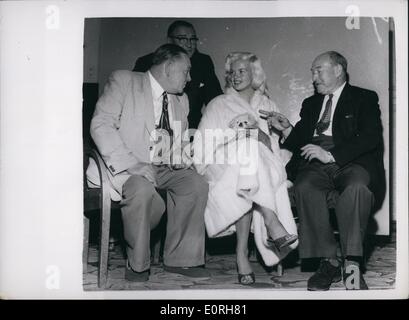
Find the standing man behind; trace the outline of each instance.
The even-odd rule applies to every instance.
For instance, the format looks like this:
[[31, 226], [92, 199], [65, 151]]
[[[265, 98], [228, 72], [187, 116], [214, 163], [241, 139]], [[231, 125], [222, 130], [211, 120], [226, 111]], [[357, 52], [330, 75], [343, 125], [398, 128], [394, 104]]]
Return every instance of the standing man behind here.
[[[183, 163], [173, 164], [169, 162], [169, 155], [181, 159], [175, 152], [181, 150], [181, 136], [187, 128], [188, 101], [182, 90], [189, 79], [190, 62], [187, 52], [181, 47], [171, 44], [165, 44], [154, 51], [151, 69], [145, 73], [126, 71], [116, 71], [112, 73], [102, 95], [98, 100], [91, 124], [91, 134], [105, 162], [113, 189], [121, 195], [121, 207], [124, 229], [124, 235], [127, 245], [127, 262], [125, 278], [131, 281], [148, 281], [150, 264], [150, 231], [158, 224], [165, 209], [165, 204], [155, 188], [167, 190], [167, 229], [164, 250], [164, 262], [166, 271], [177, 273], [192, 277], [208, 277], [208, 272], [199, 266], [204, 265], [204, 247], [205, 239], [204, 212], [207, 200], [208, 186], [202, 177]], [[154, 139], [159, 130], [163, 134], [162, 139], [167, 142], [166, 146]], [[165, 146], [158, 151], [158, 145]]]
[[[301, 120], [293, 127], [283, 115], [276, 113], [267, 115], [269, 124], [276, 129], [282, 132], [283, 147], [293, 152], [292, 164], [297, 162], [294, 186], [297, 210], [300, 220], [300, 240], [299, 249], [301, 258], [321, 258], [320, 267], [308, 281], [308, 290], [328, 290], [332, 282], [338, 282], [343, 278], [347, 289], [367, 289], [367, 285], [359, 269], [363, 254], [363, 242], [369, 217], [373, 209], [375, 200], [381, 200], [380, 194], [384, 187], [383, 145], [382, 128], [377, 94], [372, 91], [353, 86], [348, 83], [347, 60], [338, 52], [330, 51], [318, 56], [314, 61], [311, 68], [313, 84], [316, 90], [316, 94], [304, 100], [300, 114]], [[339, 197], [335, 209], [341, 243], [342, 261], [337, 258], [337, 243], [330, 225], [327, 194], [333, 190], [339, 191]]]
[[[168, 27], [167, 37], [168, 43], [172, 43], [180, 46], [186, 50], [191, 61], [191, 68], [190, 72], [191, 80], [186, 86], [184, 90], [188, 97], [190, 111], [188, 116], [189, 128], [197, 128], [202, 115], [201, 111], [204, 105], [207, 105], [210, 100], [223, 93], [218, 79], [214, 70], [214, 65], [210, 56], [200, 53], [197, 49], [197, 43], [198, 39], [193, 25], [186, 21], [180, 20], [176, 20]], [[153, 54], [151, 53], [137, 59], [133, 71], [145, 72], [151, 67]]]

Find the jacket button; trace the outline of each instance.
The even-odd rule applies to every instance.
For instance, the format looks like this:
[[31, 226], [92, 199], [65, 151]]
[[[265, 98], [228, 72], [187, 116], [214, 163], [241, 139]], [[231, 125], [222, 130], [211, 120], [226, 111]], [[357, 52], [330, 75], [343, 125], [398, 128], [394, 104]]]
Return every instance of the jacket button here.
[[153, 150], [153, 147], [151, 146], [150, 145], [149, 150]]

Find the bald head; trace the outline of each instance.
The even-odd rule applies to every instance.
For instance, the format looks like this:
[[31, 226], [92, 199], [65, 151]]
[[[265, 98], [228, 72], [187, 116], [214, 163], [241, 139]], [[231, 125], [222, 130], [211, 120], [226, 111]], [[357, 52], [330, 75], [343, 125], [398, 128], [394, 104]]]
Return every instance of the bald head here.
[[337, 89], [346, 81], [347, 75], [346, 71], [347, 69], [347, 62], [345, 58], [337, 52], [333, 51], [328, 51], [316, 57], [313, 62], [311, 68], [313, 84], [317, 92], [321, 94], [331, 94]]
[[158, 48], [154, 53], [152, 62], [153, 64], [150, 71], [153, 76], [159, 83], [166, 92], [173, 94], [181, 94], [187, 82], [190, 81], [190, 71], [191, 65], [189, 57], [184, 49], [174, 44], [165, 44]]

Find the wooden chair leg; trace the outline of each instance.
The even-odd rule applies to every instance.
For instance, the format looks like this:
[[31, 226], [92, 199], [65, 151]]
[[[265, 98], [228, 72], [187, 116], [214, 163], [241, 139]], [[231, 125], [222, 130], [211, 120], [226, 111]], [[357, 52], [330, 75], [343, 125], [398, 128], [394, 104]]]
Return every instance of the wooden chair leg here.
[[100, 241], [99, 269], [98, 278], [98, 288], [105, 288], [107, 280], [108, 270], [109, 241], [110, 235], [110, 230], [111, 208], [111, 200], [109, 190], [103, 190], [102, 203], [101, 218]]
[[89, 234], [90, 222], [89, 218], [84, 215], [83, 222], [84, 226], [83, 245], [83, 273], [87, 273], [88, 260], [89, 246]]

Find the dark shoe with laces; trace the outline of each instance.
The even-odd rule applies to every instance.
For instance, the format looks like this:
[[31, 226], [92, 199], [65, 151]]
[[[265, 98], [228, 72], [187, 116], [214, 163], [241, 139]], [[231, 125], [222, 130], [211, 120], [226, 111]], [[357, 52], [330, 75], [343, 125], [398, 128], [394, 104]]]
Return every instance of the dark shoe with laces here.
[[309, 278], [307, 285], [307, 289], [310, 291], [325, 291], [329, 289], [332, 283], [338, 282], [342, 280], [342, 270], [341, 263], [339, 263], [339, 266], [333, 266], [328, 259], [322, 259], [319, 267], [315, 274]]
[[[345, 286], [346, 290], [369, 290], [369, 289], [363, 276], [363, 274], [358, 265], [350, 265], [346, 265], [344, 269], [343, 276], [343, 282]], [[348, 268], [351, 267], [352, 266], [352, 268]]]

